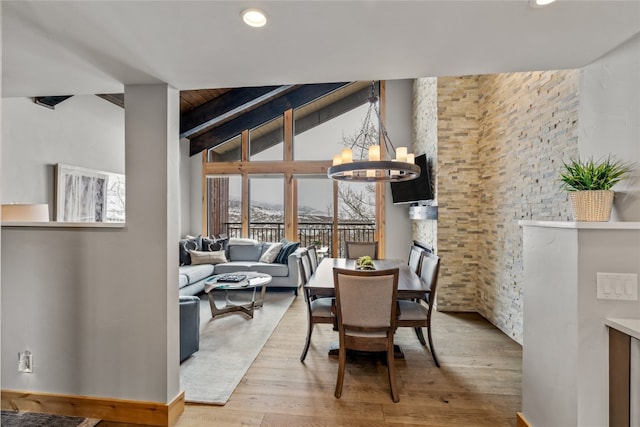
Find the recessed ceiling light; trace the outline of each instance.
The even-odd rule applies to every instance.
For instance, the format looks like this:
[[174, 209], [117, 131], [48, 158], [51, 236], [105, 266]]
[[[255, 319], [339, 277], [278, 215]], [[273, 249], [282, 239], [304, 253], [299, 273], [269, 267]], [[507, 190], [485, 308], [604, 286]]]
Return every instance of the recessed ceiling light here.
[[248, 25], [252, 27], [261, 27], [265, 26], [267, 22], [267, 18], [266, 14], [262, 11], [258, 9], [247, 9], [242, 12], [242, 17], [244, 22]]
[[535, 8], [538, 8], [546, 6], [556, 1], [557, 0], [530, 0], [530, 5]]

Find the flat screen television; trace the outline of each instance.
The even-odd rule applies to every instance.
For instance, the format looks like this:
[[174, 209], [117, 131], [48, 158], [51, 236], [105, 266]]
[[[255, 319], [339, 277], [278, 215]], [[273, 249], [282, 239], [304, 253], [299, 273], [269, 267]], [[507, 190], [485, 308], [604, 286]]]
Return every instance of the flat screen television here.
[[415, 157], [415, 163], [421, 167], [421, 172], [418, 178], [412, 180], [390, 183], [393, 203], [397, 204], [416, 203], [421, 201], [434, 200], [430, 160], [424, 154]]

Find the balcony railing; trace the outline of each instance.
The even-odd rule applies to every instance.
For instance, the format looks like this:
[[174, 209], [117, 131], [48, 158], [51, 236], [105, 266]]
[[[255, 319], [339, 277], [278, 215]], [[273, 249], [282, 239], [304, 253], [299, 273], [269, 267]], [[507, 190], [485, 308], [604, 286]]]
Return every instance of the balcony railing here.
[[[303, 247], [314, 245], [319, 246], [325, 246], [329, 248], [328, 254], [333, 254], [333, 224], [328, 222], [300, 222], [298, 225], [298, 239]], [[344, 241], [371, 241], [375, 240], [375, 222], [339, 222], [337, 231], [338, 235], [339, 248], [338, 252], [339, 256], [343, 256]], [[284, 236], [284, 223], [262, 222], [255, 222], [250, 224], [249, 235], [248, 237], [259, 241], [268, 242], [279, 242]], [[226, 223], [227, 235], [231, 237], [241, 237], [241, 223]]]

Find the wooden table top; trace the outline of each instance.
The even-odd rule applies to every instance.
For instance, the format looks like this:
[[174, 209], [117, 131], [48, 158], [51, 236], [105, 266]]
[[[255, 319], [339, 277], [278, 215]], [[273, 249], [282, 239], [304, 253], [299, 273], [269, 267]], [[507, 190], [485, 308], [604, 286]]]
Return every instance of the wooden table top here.
[[[333, 258], [324, 258], [320, 263], [316, 271], [312, 276], [304, 287], [310, 290], [311, 294], [322, 295], [333, 295], [334, 291], [333, 267], [340, 268], [355, 269], [355, 259]], [[394, 268], [399, 268], [398, 290], [398, 294], [404, 297], [421, 297], [428, 289], [415, 272], [411, 270], [406, 261], [400, 260], [380, 259], [382, 260], [374, 260], [375, 270], [382, 270]]]

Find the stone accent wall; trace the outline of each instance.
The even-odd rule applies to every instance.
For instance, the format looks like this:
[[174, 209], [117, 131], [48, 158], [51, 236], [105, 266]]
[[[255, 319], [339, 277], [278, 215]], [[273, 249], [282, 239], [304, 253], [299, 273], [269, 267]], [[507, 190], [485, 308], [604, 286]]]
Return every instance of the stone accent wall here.
[[481, 190], [478, 167], [479, 109], [478, 77], [450, 77], [439, 78], [437, 87], [438, 107], [438, 148], [437, 152], [438, 176], [438, 220], [437, 224], [438, 250], [437, 254], [441, 257], [441, 272], [438, 284], [437, 303], [438, 311], [476, 311], [477, 299], [478, 257], [478, 215]]
[[[438, 193], [437, 152], [438, 137], [437, 132], [437, 78], [419, 78], [414, 81], [413, 88], [412, 152], [417, 155], [424, 154], [433, 160], [433, 171], [435, 198], [434, 204], [437, 204]], [[412, 233], [413, 239], [427, 244], [437, 249], [437, 220], [412, 220]]]
[[[437, 199], [440, 213], [437, 223], [425, 221], [414, 223], [414, 238], [436, 237], [437, 254], [443, 258], [437, 301], [438, 311], [477, 311], [516, 341], [522, 343], [522, 231], [516, 222], [521, 219], [566, 221], [571, 219], [570, 203], [557, 182], [563, 160], [577, 156], [578, 149], [579, 70], [568, 70], [444, 78], [437, 79]], [[414, 88], [415, 97], [434, 96], [423, 88], [433, 83], [418, 79]], [[414, 144], [422, 148], [426, 130], [419, 127], [414, 130]], [[414, 109], [422, 109], [429, 102], [414, 99]], [[425, 152], [432, 153], [430, 145], [425, 145]], [[414, 110], [414, 118], [424, 114]]]
[[515, 340], [522, 343], [522, 290], [523, 276], [522, 253], [522, 231], [517, 222], [522, 219], [567, 221], [571, 219], [571, 212], [566, 193], [561, 191], [557, 180], [564, 160], [578, 153], [579, 70], [503, 74], [480, 76], [478, 80], [480, 96], [479, 102], [481, 130], [478, 145], [480, 156], [479, 168], [481, 189], [479, 202], [479, 274], [477, 282], [478, 300], [477, 306], [478, 312]]

